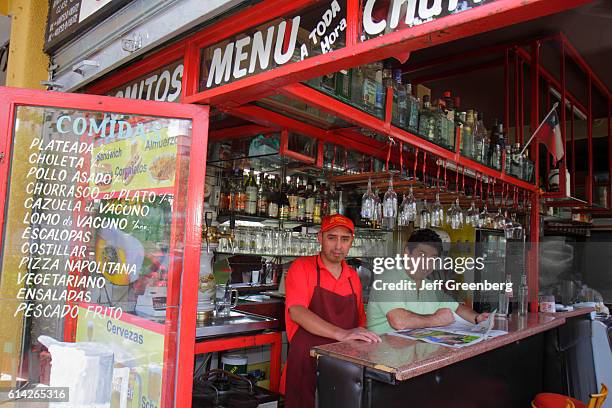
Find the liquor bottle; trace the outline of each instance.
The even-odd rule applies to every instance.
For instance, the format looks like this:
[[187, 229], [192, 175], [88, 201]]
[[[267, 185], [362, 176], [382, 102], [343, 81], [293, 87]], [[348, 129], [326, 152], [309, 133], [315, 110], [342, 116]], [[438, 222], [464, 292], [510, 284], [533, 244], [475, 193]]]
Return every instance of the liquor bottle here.
[[466, 118], [462, 130], [462, 146], [461, 150], [463, 155], [470, 158], [474, 158], [474, 110], [468, 110], [466, 114]]
[[347, 100], [351, 100], [352, 94], [352, 70], [342, 70], [336, 73], [336, 95], [343, 99]]
[[314, 201], [313, 218], [313, 222], [317, 224], [321, 224], [322, 214], [322, 200], [321, 189], [318, 185], [314, 192]]
[[330, 186], [329, 195], [328, 193], [329, 200], [328, 198], [329, 204], [328, 208], [329, 215], [331, 215], [338, 214], [339, 210], [338, 211], [339, 206], [338, 201], [338, 195], [334, 185], [333, 184]]
[[444, 145], [450, 148], [454, 147], [455, 131], [455, 124], [456, 108], [454, 102], [455, 100], [452, 98], [451, 91], [446, 90], [443, 94], [443, 98], [444, 106], [443, 110], [448, 120], [445, 124], [446, 125], [444, 128], [445, 132], [443, 135]]
[[420, 103], [419, 99], [412, 94], [412, 84], [408, 80], [406, 84], [407, 106], [406, 123], [409, 131], [417, 134], [419, 127], [419, 121]]
[[346, 214], [346, 193], [342, 190], [341, 186], [336, 186], [336, 196], [337, 200], [338, 212], [339, 214], [344, 215]]
[[521, 281], [518, 292], [518, 311], [519, 315], [523, 316], [527, 314], [528, 310], [528, 290], [527, 277], [524, 273], [521, 277]]
[[298, 197], [297, 193], [296, 182], [290, 177], [288, 177], [288, 181], [287, 185], [288, 187], [287, 192], [287, 196], [289, 203], [289, 210], [288, 219], [291, 220], [296, 221], [298, 217]]
[[448, 91], [444, 91], [443, 96], [444, 106], [444, 110], [448, 119], [454, 122], [455, 118], [455, 112], [454, 99], [452, 98], [451, 91], [446, 90]]
[[[449, 120], [440, 100], [437, 105], [437, 109], [434, 113], [435, 123], [435, 132], [434, 141], [439, 144], [446, 147], [452, 147], [452, 137], [454, 126], [454, 121]], [[453, 115], [454, 118], [454, 112]]]
[[219, 214], [227, 214], [229, 211], [229, 199], [230, 201], [229, 194], [230, 190], [229, 189], [229, 185], [226, 180], [222, 184], [218, 210]]
[[268, 206], [267, 213], [268, 217], [275, 218], [279, 218], [279, 209], [278, 205], [280, 201], [280, 195], [279, 189], [273, 175], [270, 180], [267, 193], [268, 201]]
[[278, 209], [279, 219], [287, 221], [289, 218], [290, 206], [290, 202], [288, 196], [288, 185], [281, 179], [281, 185], [279, 194]]
[[306, 222], [313, 222], [314, 211], [315, 201], [315, 196], [313, 192], [313, 185], [309, 183], [306, 190], [305, 197], [305, 216]]
[[306, 221], [306, 181], [307, 180], [303, 179], [299, 185], [297, 195], [297, 217], [298, 221]]
[[489, 140], [488, 133], [484, 125], [481, 112], [477, 112], [476, 117], [476, 121], [474, 129], [475, 154], [474, 156], [476, 160], [482, 163], [488, 163]]
[[393, 72], [393, 79], [391, 84], [393, 91], [393, 102], [392, 123], [397, 126], [404, 129], [407, 127], [407, 119], [408, 115], [407, 104], [407, 95], [405, 86], [402, 84], [401, 75], [401, 70], [396, 68]]
[[397, 219], [397, 208], [398, 202], [397, 195], [393, 188], [393, 178], [390, 176], [389, 181], [388, 189], [384, 196], [382, 205], [383, 211], [383, 226], [385, 229], [392, 230], [395, 228], [395, 224]]
[[433, 112], [431, 111], [430, 96], [428, 95], [423, 95], [423, 105], [419, 117], [419, 122], [418, 133], [426, 139], [431, 141], [435, 141], [435, 127], [436, 121]]
[[364, 103], [363, 86], [364, 88], [364, 79], [365, 79], [363, 67], [359, 66], [352, 69], [351, 97], [351, 101], [358, 107], [363, 107]]
[[321, 183], [321, 218], [325, 217], [325, 216], [329, 215], [329, 192], [327, 188], [326, 183]]
[[329, 73], [321, 77], [321, 89], [329, 93], [335, 94], [336, 90], [336, 74], [334, 73]]
[[244, 214], [246, 206], [246, 194], [244, 178], [243, 173], [238, 169], [236, 173], [237, 176], [235, 182], [235, 191], [234, 195], [235, 199], [235, 212], [239, 214]]
[[260, 173], [260, 180], [257, 193], [257, 215], [265, 217], [267, 215], [268, 207], [268, 199], [267, 180], [264, 173]]
[[255, 176], [254, 170], [253, 169], [247, 177], [246, 188], [246, 198], [245, 213], [248, 215], [255, 215], [257, 212], [257, 198], [258, 188]]
[[363, 106], [366, 111], [378, 117], [382, 117], [384, 112], [383, 107], [383, 94], [382, 71], [382, 63], [379, 62], [375, 63], [364, 65], [364, 74], [363, 89], [362, 93], [363, 97]]
[[503, 129], [503, 124], [497, 121], [496, 118], [495, 123], [491, 133], [490, 156], [490, 165], [494, 168], [501, 169], [501, 160], [502, 156], [501, 152], [505, 144], [504, 142]]

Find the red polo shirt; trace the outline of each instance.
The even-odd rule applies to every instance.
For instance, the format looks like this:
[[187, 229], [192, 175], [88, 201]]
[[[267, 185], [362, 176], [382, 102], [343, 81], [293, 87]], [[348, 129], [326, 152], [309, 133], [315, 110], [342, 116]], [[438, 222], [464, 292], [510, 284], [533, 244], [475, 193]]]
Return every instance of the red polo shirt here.
[[[298, 324], [291, 319], [289, 313], [290, 306], [300, 305], [308, 308], [315, 288], [317, 284], [317, 277], [316, 264], [318, 256], [300, 257], [294, 261], [288, 271], [285, 284], [286, 298], [285, 319], [287, 336], [290, 342], [298, 328]], [[320, 272], [320, 286], [325, 289], [342, 296], [352, 295], [351, 284], [356, 296], [359, 316], [359, 326], [366, 327], [366, 317], [362, 299], [362, 286], [357, 272], [343, 261], [342, 264], [342, 272], [337, 280], [327, 269], [321, 260], [319, 260]]]

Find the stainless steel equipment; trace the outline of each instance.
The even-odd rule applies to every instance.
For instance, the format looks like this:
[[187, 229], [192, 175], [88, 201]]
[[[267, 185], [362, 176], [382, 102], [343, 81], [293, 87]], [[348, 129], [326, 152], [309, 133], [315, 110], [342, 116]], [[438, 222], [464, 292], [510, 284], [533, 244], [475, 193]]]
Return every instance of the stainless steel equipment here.
[[277, 319], [240, 311], [232, 310], [228, 317], [214, 317], [204, 322], [196, 324], [196, 339], [199, 340], [209, 337], [237, 334], [274, 329], [279, 327], [279, 323]]

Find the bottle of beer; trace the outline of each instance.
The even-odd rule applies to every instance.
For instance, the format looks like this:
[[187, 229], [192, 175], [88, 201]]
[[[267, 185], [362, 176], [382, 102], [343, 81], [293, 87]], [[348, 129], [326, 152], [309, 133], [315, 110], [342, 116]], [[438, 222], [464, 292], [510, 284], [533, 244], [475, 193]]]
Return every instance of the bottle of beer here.
[[246, 206], [246, 192], [244, 179], [243, 172], [238, 169], [236, 173], [235, 188], [235, 195], [234, 193], [236, 203], [235, 204], [235, 212], [239, 214], [244, 214]]
[[307, 180], [303, 179], [302, 180], [298, 187], [297, 198], [297, 219], [300, 221], [306, 221], [306, 189], [305, 185]]
[[315, 196], [313, 192], [313, 184], [308, 183], [305, 194], [305, 218], [306, 222], [313, 222], [314, 211], [315, 201]]
[[268, 200], [267, 181], [264, 173], [260, 173], [260, 180], [257, 193], [257, 212], [258, 216], [266, 216], [268, 208]]
[[254, 170], [253, 169], [247, 177], [246, 188], [246, 200], [245, 213], [248, 215], [256, 215], [257, 211], [257, 196], [258, 188], [257, 184]]
[[269, 184], [267, 193], [268, 201], [268, 206], [267, 213], [268, 217], [274, 218], [278, 218], [279, 214], [279, 209], [278, 204], [280, 200], [278, 186], [276, 182], [276, 179], [272, 176]]
[[313, 222], [319, 224], [321, 223], [322, 215], [322, 200], [321, 187], [319, 186], [318, 185], [314, 193], [314, 201], [313, 218]]
[[296, 221], [298, 218], [298, 193], [296, 185], [297, 185], [297, 179], [289, 178], [287, 194], [287, 197], [289, 201], [289, 220]]
[[288, 220], [289, 218], [290, 207], [290, 203], [287, 192], [288, 191], [288, 187], [287, 183], [283, 182], [281, 184], [279, 196], [278, 207], [279, 219], [284, 220]]

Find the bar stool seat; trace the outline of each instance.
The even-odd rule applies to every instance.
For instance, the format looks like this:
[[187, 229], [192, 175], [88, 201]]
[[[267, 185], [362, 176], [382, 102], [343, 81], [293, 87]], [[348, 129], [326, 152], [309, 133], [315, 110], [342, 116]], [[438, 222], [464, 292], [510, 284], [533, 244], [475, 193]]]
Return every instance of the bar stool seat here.
[[570, 407], [583, 408], [601, 408], [608, 395], [608, 389], [606, 385], [602, 383], [600, 393], [596, 394], [591, 394], [589, 403], [587, 404], [573, 398], [561, 394], [551, 393], [541, 393], [537, 394], [531, 405], [534, 408], [566, 408]]
[[578, 400], [561, 394], [551, 393], [538, 393], [532, 403], [532, 407], [541, 408], [564, 408], [568, 405], [568, 401], [572, 401], [574, 408], [587, 408], [587, 404]]

